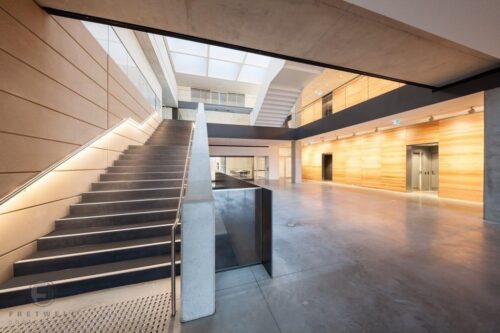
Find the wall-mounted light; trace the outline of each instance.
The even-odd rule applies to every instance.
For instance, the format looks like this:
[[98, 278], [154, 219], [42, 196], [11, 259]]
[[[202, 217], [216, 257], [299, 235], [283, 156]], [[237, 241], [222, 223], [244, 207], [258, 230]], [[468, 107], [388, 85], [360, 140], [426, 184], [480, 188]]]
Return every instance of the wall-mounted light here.
[[472, 114], [476, 112], [476, 110], [475, 109], [472, 105], [468, 111], [468, 114]]
[[377, 126], [374, 131], [375, 133], [379, 132], [379, 128]]
[[434, 116], [431, 115], [428, 120], [430, 122], [434, 121], [435, 120]]

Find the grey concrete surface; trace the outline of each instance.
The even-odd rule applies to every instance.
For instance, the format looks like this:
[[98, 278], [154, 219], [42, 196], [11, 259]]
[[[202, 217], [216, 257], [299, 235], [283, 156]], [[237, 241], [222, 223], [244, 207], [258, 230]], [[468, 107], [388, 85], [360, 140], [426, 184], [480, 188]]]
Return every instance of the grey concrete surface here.
[[[483, 221], [481, 205], [452, 200], [439, 199], [430, 195], [406, 194], [311, 182], [292, 184], [272, 181], [265, 185], [274, 190], [274, 276], [271, 280], [262, 266], [254, 266], [216, 274], [215, 291], [216, 313], [212, 316], [181, 324], [178, 317], [166, 328], [166, 332], [260, 332], [494, 332], [500, 332], [500, 225]], [[71, 311], [116, 301], [168, 291], [170, 282], [166, 279], [146, 283], [116, 288], [59, 299], [43, 310], [53, 312], [61, 309]], [[33, 304], [0, 310], [0, 327], [13, 320], [36, 320], [34, 312], [41, 309]]]
[[485, 151], [485, 170], [484, 174], [485, 178], [484, 187], [484, 202], [485, 204], [484, 215], [486, 219], [491, 221], [500, 222], [500, 88], [485, 91], [485, 119], [484, 123]]
[[215, 216], [210, 169], [206, 117], [203, 104], [199, 102], [197, 113], [191, 149], [191, 155], [189, 166], [186, 195], [182, 204], [181, 253], [182, 268], [181, 277], [181, 303], [180, 316], [183, 322], [211, 315], [215, 312]]
[[287, 184], [269, 181], [266, 185], [274, 190], [274, 278], [270, 279], [260, 266], [217, 274], [216, 312], [214, 316], [183, 324], [178, 330], [185, 332], [341, 332], [499, 332], [500, 326], [500, 225], [483, 222], [481, 205], [452, 200], [439, 199], [431, 195], [407, 194], [319, 183]]

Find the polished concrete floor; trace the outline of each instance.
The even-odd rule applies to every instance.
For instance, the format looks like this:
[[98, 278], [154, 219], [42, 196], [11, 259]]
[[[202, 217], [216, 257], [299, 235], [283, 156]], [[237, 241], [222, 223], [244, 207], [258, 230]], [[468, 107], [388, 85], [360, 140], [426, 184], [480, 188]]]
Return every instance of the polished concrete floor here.
[[[274, 276], [271, 280], [260, 265], [217, 274], [217, 313], [213, 316], [184, 324], [172, 323], [168, 331], [185, 332], [458, 332], [500, 332], [500, 224], [484, 222], [481, 217], [482, 209], [480, 205], [451, 200], [439, 199], [432, 195], [406, 194], [313, 182], [294, 185], [281, 182], [271, 182], [266, 185], [274, 190]], [[103, 302], [113, 295], [121, 295], [126, 289], [129, 296], [158, 291], [169, 286], [165, 280], [145, 284], [89, 294], [55, 301], [52, 306], [64, 307], [65, 302], [82, 302], [88, 305], [96, 299]], [[3, 311], [4, 319], [8, 319], [8, 312]], [[26, 307], [18, 307], [23, 312]]]

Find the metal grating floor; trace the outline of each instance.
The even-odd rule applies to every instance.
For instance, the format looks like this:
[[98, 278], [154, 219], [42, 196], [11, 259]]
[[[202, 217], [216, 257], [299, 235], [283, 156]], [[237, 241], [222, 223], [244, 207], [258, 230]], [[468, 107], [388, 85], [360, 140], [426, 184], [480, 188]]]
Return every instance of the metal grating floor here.
[[53, 333], [80, 332], [161, 332], [166, 332], [171, 319], [170, 314], [170, 292], [156, 295], [129, 300], [117, 303], [89, 308], [52, 317], [33, 321], [20, 323], [12, 326], [0, 327], [0, 333], [12, 333], [27, 332], [42, 333], [49, 332]]

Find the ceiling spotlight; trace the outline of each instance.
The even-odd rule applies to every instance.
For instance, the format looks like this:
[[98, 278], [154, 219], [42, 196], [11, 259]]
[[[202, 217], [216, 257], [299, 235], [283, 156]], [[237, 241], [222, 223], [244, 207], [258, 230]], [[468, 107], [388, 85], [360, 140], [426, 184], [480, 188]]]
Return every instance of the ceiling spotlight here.
[[475, 108], [474, 107], [470, 107], [470, 109], [468, 111], [469, 114], [472, 114], [476, 112]]
[[375, 133], [379, 132], [379, 128], [377, 126], [375, 129]]
[[354, 138], [356, 135], [356, 133], [354, 131], [352, 135]]
[[336, 140], [339, 140], [339, 136], [336, 136]]
[[434, 121], [434, 116], [431, 115], [428, 120], [430, 122]]

